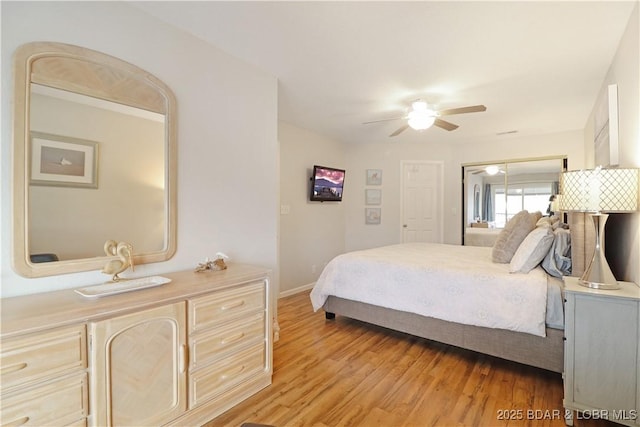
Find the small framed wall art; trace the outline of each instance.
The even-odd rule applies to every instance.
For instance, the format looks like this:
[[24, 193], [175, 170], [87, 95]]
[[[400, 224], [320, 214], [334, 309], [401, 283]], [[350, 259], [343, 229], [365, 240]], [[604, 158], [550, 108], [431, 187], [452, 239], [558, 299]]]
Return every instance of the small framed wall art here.
[[97, 142], [68, 137], [37, 132], [31, 132], [31, 159], [30, 184], [37, 185], [94, 188], [98, 188], [97, 176], [98, 170], [98, 146]]
[[365, 189], [365, 204], [368, 205], [381, 205], [381, 190], [379, 189]]
[[365, 224], [369, 224], [376, 225], [381, 223], [381, 209], [379, 208], [365, 208]]
[[381, 185], [382, 183], [382, 170], [380, 169], [367, 169], [366, 174], [366, 185]]

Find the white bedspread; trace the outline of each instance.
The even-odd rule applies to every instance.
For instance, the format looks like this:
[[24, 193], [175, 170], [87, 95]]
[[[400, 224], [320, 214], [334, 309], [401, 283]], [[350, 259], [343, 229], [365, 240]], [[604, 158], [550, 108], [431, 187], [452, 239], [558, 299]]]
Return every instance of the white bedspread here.
[[336, 257], [326, 266], [311, 292], [311, 300], [315, 311], [321, 308], [329, 295], [464, 324], [512, 330], [545, 337], [545, 319], [547, 291], [547, 275], [539, 266], [526, 275], [509, 273], [509, 264], [500, 264], [491, 262], [491, 248], [423, 243], [409, 243], [351, 252]]

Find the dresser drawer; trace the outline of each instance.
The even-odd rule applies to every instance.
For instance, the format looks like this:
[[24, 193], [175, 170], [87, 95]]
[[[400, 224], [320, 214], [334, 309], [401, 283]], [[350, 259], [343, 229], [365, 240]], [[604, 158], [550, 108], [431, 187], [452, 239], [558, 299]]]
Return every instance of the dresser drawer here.
[[86, 356], [86, 330], [84, 325], [73, 325], [75, 326], [4, 340], [2, 342], [2, 349], [0, 355], [0, 379], [4, 390], [17, 385], [22, 385], [76, 369], [85, 369], [87, 365]]
[[200, 370], [193, 372], [190, 376], [190, 391], [189, 395], [191, 408], [212, 398], [236, 385], [255, 374], [265, 369], [266, 359], [265, 347], [262, 342], [260, 345], [254, 346], [240, 352]]
[[264, 312], [251, 315], [248, 319], [238, 322], [234, 322], [228, 325], [198, 334], [191, 339], [191, 364], [190, 369], [196, 369], [206, 365], [244, 346], [261, 342], [265, 340], [265, 325]]
[[3, 393], [2, 400], [2, 426], [38, 426], [61, 425], [85, 425], [88, 409], [87, 374], [73, 374], [51, 382], [12, 393]]
[[261, 281], [247, 285], [215, 293], [208, 296], [193, 299], [189, 301], [189, 333], [193, 333], [239, 318], [245, 317], [251, 313], [265, 310], [265, 283]]

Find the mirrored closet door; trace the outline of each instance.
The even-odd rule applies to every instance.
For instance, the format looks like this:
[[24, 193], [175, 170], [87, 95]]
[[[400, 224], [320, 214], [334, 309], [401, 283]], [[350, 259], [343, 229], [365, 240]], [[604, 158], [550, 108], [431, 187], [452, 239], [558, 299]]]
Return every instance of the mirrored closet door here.
[[567, 161], [565, 156], [554, 157], [462, 164], [463, 192], [463, 226], [462, 241], [463, 245], [492, 246], [498, 234], [510, 218], [522, 210], [527, 210], [531, 212], [539, 211], [544, 215], [552, 215], [553, 211], [551, 203], [558, 191], [560, 173], [566, 169]]

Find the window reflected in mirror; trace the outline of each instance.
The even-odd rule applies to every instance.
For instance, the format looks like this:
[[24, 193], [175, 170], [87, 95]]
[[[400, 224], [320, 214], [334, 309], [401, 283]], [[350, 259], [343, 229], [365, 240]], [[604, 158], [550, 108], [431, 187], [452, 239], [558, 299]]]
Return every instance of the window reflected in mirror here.
[[531, 212], [540, 211], [543, 215], [553, 215], [552, 202], [559, 190], [559, 177], [561, 172], [566, 169], [566, 157], [514, 160], [489, 163], [467, 164], [463, 166], [464, 187], [463, 206], [463, 245], [492, 246], [499, 232], [514, 215], [523, 210]]

